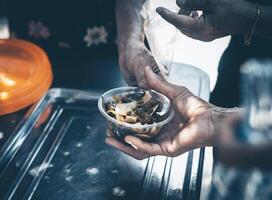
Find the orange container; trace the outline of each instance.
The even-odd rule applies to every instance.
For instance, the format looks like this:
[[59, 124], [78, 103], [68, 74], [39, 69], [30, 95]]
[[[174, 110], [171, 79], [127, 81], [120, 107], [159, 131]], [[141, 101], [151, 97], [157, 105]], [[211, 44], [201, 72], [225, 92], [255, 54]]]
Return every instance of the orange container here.
[[52, 75], [51, 65], [48, 58], [46, 54], [42, 49], [35, 45], [31, 43], [22, 40], [12, 39], [6, 40], [0, 40], [0, 115], [2, 115], [14, 112], [26, 107], [38, 101], [47, 91], [51, 85], [53, 76]]

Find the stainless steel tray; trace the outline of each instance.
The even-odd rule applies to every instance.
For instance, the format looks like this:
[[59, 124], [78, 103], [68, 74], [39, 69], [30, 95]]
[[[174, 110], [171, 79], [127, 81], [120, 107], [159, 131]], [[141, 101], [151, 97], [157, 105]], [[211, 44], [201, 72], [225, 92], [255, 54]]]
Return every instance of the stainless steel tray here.
[[204, 149], [198, 149], [175, 158], [169, 158], [160, 156], [140, 161], [134, 159], [108, 146], [104, 142], [107, 123], [97, 110], [97, 101], [100, 94], [76, 90], [60, 89], [51, 89], [48, 93], [26, 116], [15, 131], [0, 153], [0, 199], [47, 199], [67, 200], [71, 199], [86, 200], [126, 199], [130, 200], [139, 199], [147, 200], [172, 199], [199, 199], [202, 178], [204, 155]]

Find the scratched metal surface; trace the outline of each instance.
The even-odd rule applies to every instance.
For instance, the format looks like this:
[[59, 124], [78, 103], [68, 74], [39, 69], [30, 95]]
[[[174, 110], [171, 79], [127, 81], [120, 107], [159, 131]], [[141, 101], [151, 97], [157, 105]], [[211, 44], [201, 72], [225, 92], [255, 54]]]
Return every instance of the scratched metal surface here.
[[[163, 199], [199, 199], [203, 171], [204, 149], [199, 149], [187, 153], [175, 158], [168, 158], [160, 156], [140, 161], [134, 159], [108, 146], [104, 142], [107, 123], [97, 110], [97, 101], [100, 94], [78, 90], [60, 89], [52, 89], [25, 117], [9, 139], [0, 153], [0, 199], [50, 199], [67, 200], [72, 199], [85, 200], [130, 199], [156, 200]], [[199, 95], [208, 98], [208, 89], [207, 84], [202, 82], [207, 78], [196, 77], [193, 90]], [[192, 69], [192, 74], [196, 75]]]

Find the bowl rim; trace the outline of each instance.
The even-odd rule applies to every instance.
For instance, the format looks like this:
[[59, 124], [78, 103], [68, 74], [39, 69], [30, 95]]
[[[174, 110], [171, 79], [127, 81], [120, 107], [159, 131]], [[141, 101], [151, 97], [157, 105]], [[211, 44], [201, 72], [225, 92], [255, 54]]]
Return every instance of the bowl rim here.
[[175, 111], [169, 99], [164, 95], [154, 90], [150, 90], [160, 96], [161, 96], [167, 101], [169, 102], [170, 108], [170, 112], [168, 117], [164, 120], [160, 122], [151, 124], [143, 124], [145, 125], [139, 124], [130, 124], [125, 122], [121, 122], [108, 115], [104, 109], [102, 103], [103, 105], [103, 97], [107, 96], [110, 93], [117, 91], [127, 90], [140, 89], [137, 87], [119, 87], [117, 88], [116, 88], [109, 90], [103, 94], [101, 96], [98, 101], [98, 108], [100, 112], [107, 120], [112, 122], [115, 124], [127, 127], [128, 128], [142, 129], [146, 128], [161, 127], [168, 123], [174, 118], [175, 112]]

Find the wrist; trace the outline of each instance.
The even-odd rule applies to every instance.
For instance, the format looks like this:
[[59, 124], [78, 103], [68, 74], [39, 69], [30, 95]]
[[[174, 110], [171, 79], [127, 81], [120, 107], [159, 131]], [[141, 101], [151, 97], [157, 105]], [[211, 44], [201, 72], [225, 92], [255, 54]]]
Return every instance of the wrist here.
[[236, 118], [238, 116], [242, 116], [243, 109], [239, 108], [227, 108], [215, 107], [213, 108], [212, 109], [211, 120], [210, 124], [211, 123], [213, 128], [212, 135], [211, 146], [217, 146], [218, 142], [218, 134], [222, 131], [221, 128], [222, 123], [225, 123], [228, 119], [232, 118]]
[[136, 39], [132, 38], [134, 39], [128, 39], [124, 41], [118, 42], [118, 47], [119, 55], [121, 55], [125, 56], [134, 52], [134, 51], [138, 51], [140, 49], [146, 49], [146, 47], [143, 41]]

